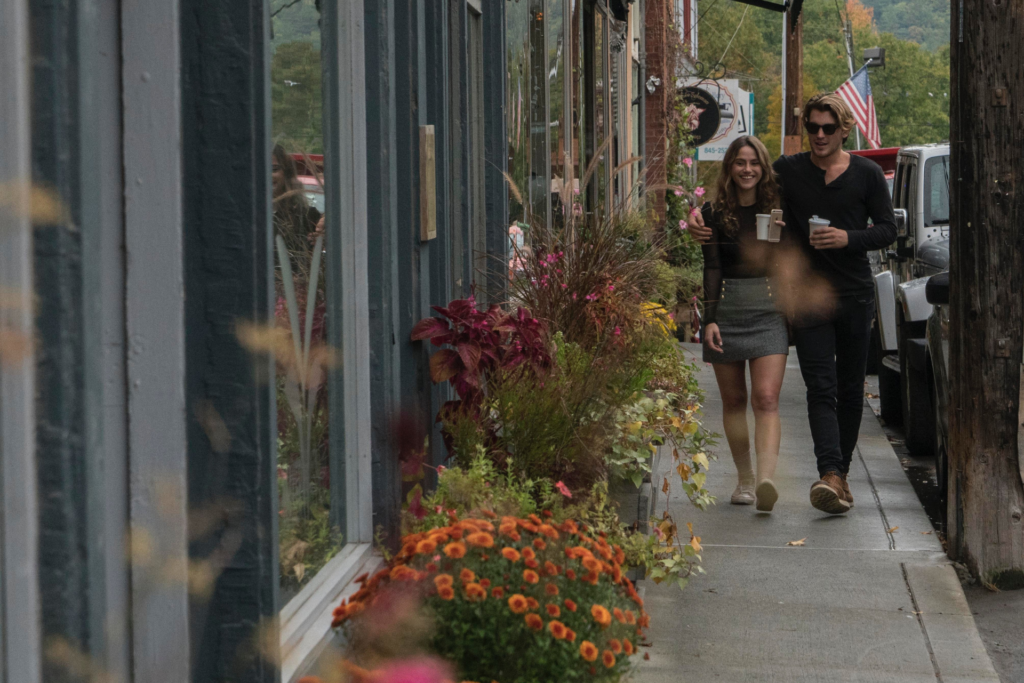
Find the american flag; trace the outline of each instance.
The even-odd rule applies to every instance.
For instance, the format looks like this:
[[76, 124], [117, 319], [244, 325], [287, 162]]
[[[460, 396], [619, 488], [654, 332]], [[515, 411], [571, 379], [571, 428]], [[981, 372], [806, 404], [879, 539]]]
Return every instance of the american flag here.
[[868, 73], [868, 68], [866, 64], [846, 81], [836, 91], [852, 109], [856, 122], [872, 149], [878, 149], [881, 145], [877, 118]]

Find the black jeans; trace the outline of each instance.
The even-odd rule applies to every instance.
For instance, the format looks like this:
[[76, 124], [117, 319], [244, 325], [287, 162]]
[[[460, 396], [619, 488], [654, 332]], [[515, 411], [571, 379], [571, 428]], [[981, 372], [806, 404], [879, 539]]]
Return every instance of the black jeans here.
[[807, 321], [794, 329], [796, 346], [801, 371], [807, 390], [808, 414], [819, 475], [834, 471], [844, 475], [849, 472], [853, 451], [856, 446], [863, 412], [865, 371], [870, 341], [870, 328], [874, 313], [874, 298], [865, 296], [838, 297], [831, 314], [816, 321]]

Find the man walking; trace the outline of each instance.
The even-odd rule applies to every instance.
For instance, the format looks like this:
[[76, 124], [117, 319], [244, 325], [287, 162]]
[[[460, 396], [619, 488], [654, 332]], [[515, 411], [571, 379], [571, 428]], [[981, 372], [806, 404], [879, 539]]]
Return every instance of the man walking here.
[[[874, 309], [873, 280], [866, 252], [887, 247], [896, 240], [895, 218], [885, 176], [876, 162], [843, 151], [843, 144], [854, 126], [854, 117], [848, 105], [836, 93], [821, 93], [808, 100], [801, 117], [810, 140], [811, 152], [781, 157], [772, 165], [781, 186], [787, 238], [805, 254], [812, 271], [830, 283], [834, 296], [826, 310], [800, 314], [792, 321], [798, 358], [807, 390], [808, 414], [820, 479], [811, 487], [810, 500], [815, 508], [834, 515], [846, 512], [854, 505], [847, 479], [863, 413], [863, 389]], [[699, 210], [687, 219], [691, 234], [702, 243], [712, 234], [704, 225]], [[808, 220], [814, 217], [828, 221], [828, 227], [816, 227], [812, 233]]]

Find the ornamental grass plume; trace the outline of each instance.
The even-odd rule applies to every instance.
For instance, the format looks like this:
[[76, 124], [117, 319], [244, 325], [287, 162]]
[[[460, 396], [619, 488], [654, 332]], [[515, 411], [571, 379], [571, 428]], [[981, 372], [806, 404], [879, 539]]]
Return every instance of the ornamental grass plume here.
[[[457, 535], [491, 534], [495, 526], [483, 519], [451, 519], [451, 524], [406, 536], [391, 564], [371, 577], [360, 577], [360, 590], [334, 610], [334, 626], [355, 637], [373, 623], [376, 609], [396, 586], [423, 600], [419, 612], [429, 624], [426, 651], [450, 663], [460, 680], [508, 683], [618, 681], [630, 668], [629, 655], [636, 651], [635, 643], [643, 639], [647, 620], [642, 601], [622, 569], [623, 549], [570, 520], [555, 525], [533, 514], [529, 518], [503, 517], [498, 525], [501, 552], [481, 544], [467, 543], [463, 555], [422, 553], [424, 539], [432, 541], [438, 549], [445, 547]], [[533, 562], [539, 569], [522, 568], [523, 562]]]

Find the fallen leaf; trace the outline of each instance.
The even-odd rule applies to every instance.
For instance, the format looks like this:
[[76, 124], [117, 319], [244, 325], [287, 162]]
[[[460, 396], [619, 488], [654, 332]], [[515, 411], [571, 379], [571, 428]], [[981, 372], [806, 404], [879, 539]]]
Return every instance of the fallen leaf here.
[[297, 563], [294, 567], [294, 572], [298, 581], [300, 582], [303, 580], [305, 572], [305, 565], [302, 563]]
[[670, 487], [669, 482], [667, 478], [664, 478], [662, 489], [663, 494], [668, 494]]
[[929, 531], [919, 532], [923, 535], [930, 535], [934, 532], [930, 530]]
[[920, 615], [924, 613], [921, 611], [912, 611], [912, 614], [916, 615]]
[[887, 530], [887, 533], [891, 534], [896, 532], [899, 528], [898, 526], [893, 526]]
[[806, 537], [805, 538], [798, 540], [791, 541], [787, 542], [786, 546], [803, 546], [805, 545]]

